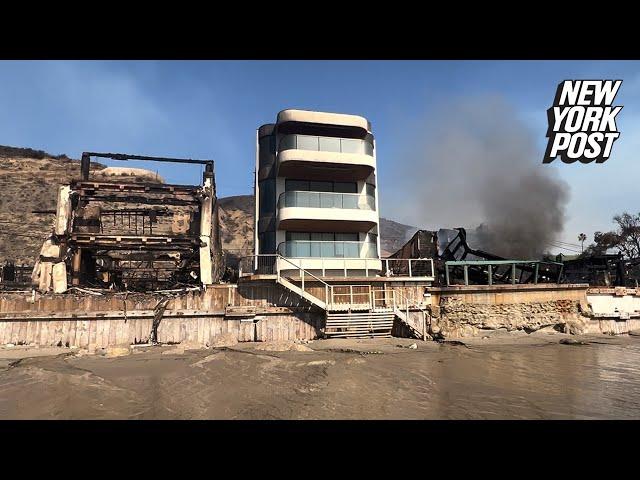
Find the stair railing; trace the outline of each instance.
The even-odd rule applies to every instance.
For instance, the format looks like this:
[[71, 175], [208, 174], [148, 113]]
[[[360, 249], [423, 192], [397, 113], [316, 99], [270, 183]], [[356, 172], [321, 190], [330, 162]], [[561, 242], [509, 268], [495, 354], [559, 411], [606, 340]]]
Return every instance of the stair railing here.
[[[325, 303], [328, 310], [332, 302], [333, 299], [329, 296], [329, 292], [332, 288], [332, 286], [317, 276], [306, 270], [299, 265], [297, 265], [293, 262], [287, 258], [280, 255], [281, 254], [276, 254], [276, 271], [277, 279], [280, 280], [281, 276], [281, 272], [280, 259], [287, 263], [291, 265], [297, 269], [301, 279], [301, 288], [304, 293], [305, 291], [305, 275], [306, 275], [321, 283], [325, 289]], [[311, 295], [314, 295], [309, 292], [305, 292]]]
[[[421, 306], [418, 302], [410, 302], [409, 298], [401, 291], [397, 290], [393, 290], [393, 300], [394, 310], [398, 310], [405, 315], [405, 319], [404, 323], [417, 334], [422, 333], [423, 340], [426, 340], [426, 318], [428, 314], [427, 310]], [[416, 328], [411, 325], [409, 321], [409, 312], [411, 303], [422, 313], [423, 332], [419, 332]]]

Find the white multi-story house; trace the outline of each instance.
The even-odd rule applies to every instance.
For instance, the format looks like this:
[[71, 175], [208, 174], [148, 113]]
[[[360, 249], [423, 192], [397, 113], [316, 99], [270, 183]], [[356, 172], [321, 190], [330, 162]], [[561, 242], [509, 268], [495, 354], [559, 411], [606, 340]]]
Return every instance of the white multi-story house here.
[[257, 130], [256, 149], [255, 195], [255, 253], [259, 255], [277, 253], [288, 259], [280, 269], [293, 268], [294, 264], [316, 275], [329, 276], [372, 276], [379, 274], [382, 268], [380, 257], [378, 201], [376, 171], [376, 149], [370, 123], [362, 116], [289, 109], [278, 114], [276, 123], [263, 125]]

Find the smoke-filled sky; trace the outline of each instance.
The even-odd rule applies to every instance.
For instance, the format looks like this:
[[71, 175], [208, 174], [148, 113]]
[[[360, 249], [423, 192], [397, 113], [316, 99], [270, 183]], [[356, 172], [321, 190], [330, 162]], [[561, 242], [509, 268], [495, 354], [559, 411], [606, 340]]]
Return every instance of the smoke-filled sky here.
[[[506, 215], [526, 225], [528, 216], [539, 215], [532, 222], [563, 226], [559, 240], [576, 244], [578, 233], [585, 232], [591, 242], [594, 231], [612, 229], [611, 216], [624, 210], [640, 212], [636, 194], [640, 166], [636, 158], [640, 140], [640, 62], [528, 61], [318, 61], [126, 62], [0, 61], [0, 144], [35, 148], [76, 157], [84, 150], [216, 159], [216, 177], [220, 196], [251, 193], [255, 151], [255, 130], [260, 124], [272, 122], [280, 109], [297, 108], [360, 114], [370, 119], [376, 136], [381, 214], [394, 220], [426, 228], [461, 226], [461, 222], [480, 223]], [[542, 164], [547, 124], [546, 109], [551, 106], [558, 82], [567, 79], [600, 79], [624, 79], [614, 104], [625, 106], [617, 118], [622, 137], [614, 144], [612, 157], [602, 165]], [[551, 205], [533, 212], [523, 204], [519, 192], [534, 190], [542, 199], [556, 199], [556, 206], [567, 200], [564, 225]], [[152, 164], [167, 181], [193, 183], [200, 179], [198, 168]], [[566, 189], [554, 188], [564, 182], [571, 188], [565, 198]], [[427, 165], [439, 165], [437, 177]]]
[[[414, 192], [413, 201], [401, 206], [414, 225], [429, 221], [435, 226], [461, 227], [483, 227], [481, 235], [473, 235], [477, 242], [474, 246], [508, 258], [538, 258], [547, 251], [547, 247], [561, 235], [566, 217], [565, 209], [570, 196], [570, 187], [552, 168], [541, 168], [536, 149], [535, 135], [519, 117], [513, 107], [500, 95], [486, 95], [447, 102], [436, 109], [416, 127], [422, 134], [416, 136], [416, 141], [408, 144], [397, 169], [392, 175], [395, 185], [403, 184], [408, 191]], [[438, 209], [424, 209], [425, 205], [437, 205]]]

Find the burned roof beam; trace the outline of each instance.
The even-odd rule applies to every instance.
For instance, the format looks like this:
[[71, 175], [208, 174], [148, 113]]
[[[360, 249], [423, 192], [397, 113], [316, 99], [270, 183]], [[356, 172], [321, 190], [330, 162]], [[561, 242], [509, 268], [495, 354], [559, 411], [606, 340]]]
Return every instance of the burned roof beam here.
[[184, 206], [189, 206], [198, 205], [201, 203], [196, 199], [164, 198], [154, 198], [141, 196], [123, 195], [118, 195], [114, 194], [110, 195], [88, 195], [81, 195], [82, 200], [87, 201], [98, 201], [120, 203], [135, 203], [151, 205], [161, 205]]
[[175, 158], [167, 157], [161, 157], [134, 155], [115, 153], [87, 152], [83, 152], [81, 159], [81, 175], [84, 180], [88, 180], [89, 176], [91, 157], [104, 158], [121, 161], [137, 160], [146, 161], [177, 163], [205, 165], [205, 171], [212, 174], [213, 172], [214, 161], [212, 160]]

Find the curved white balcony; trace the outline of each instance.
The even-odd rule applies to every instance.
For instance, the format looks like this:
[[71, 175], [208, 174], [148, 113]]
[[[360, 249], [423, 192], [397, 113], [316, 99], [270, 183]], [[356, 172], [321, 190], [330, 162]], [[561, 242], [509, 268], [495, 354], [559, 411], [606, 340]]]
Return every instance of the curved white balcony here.
[[323, 125], [339, 125], [345, 127], [359, 128], [366, 132], [370, 130], [370, 125], [366, 118], [360, 116], [347, 114], [326, 112], [322, 112], [294, 109], [287, 109], [280, 112], [277, 117], [278, 124], [293, 122], [296, 123], [313, 123]]
[[329, 174], [334, 178], [338, 175], [345, 179], [363, 179], [369, 176], [375, 168], [375, 159], [373, 155], [373, 144], [367, 140], [348, 138], [329, 137], [291, 134], [282, 137], [278, 147], [278, 160], [279, 174], [285, 176], [297, 176], [309, 174], [309, 166], [318, 169], [328, 168], [335, 170]]
[[328, 192], [289, 191], [281, 194], [278, 203], [278, 228], [286, 230], [311, 231], [323, 231], [366, 232], [378, 224], [378, 215], [375, 209], [375, 198], [370, 195]]

